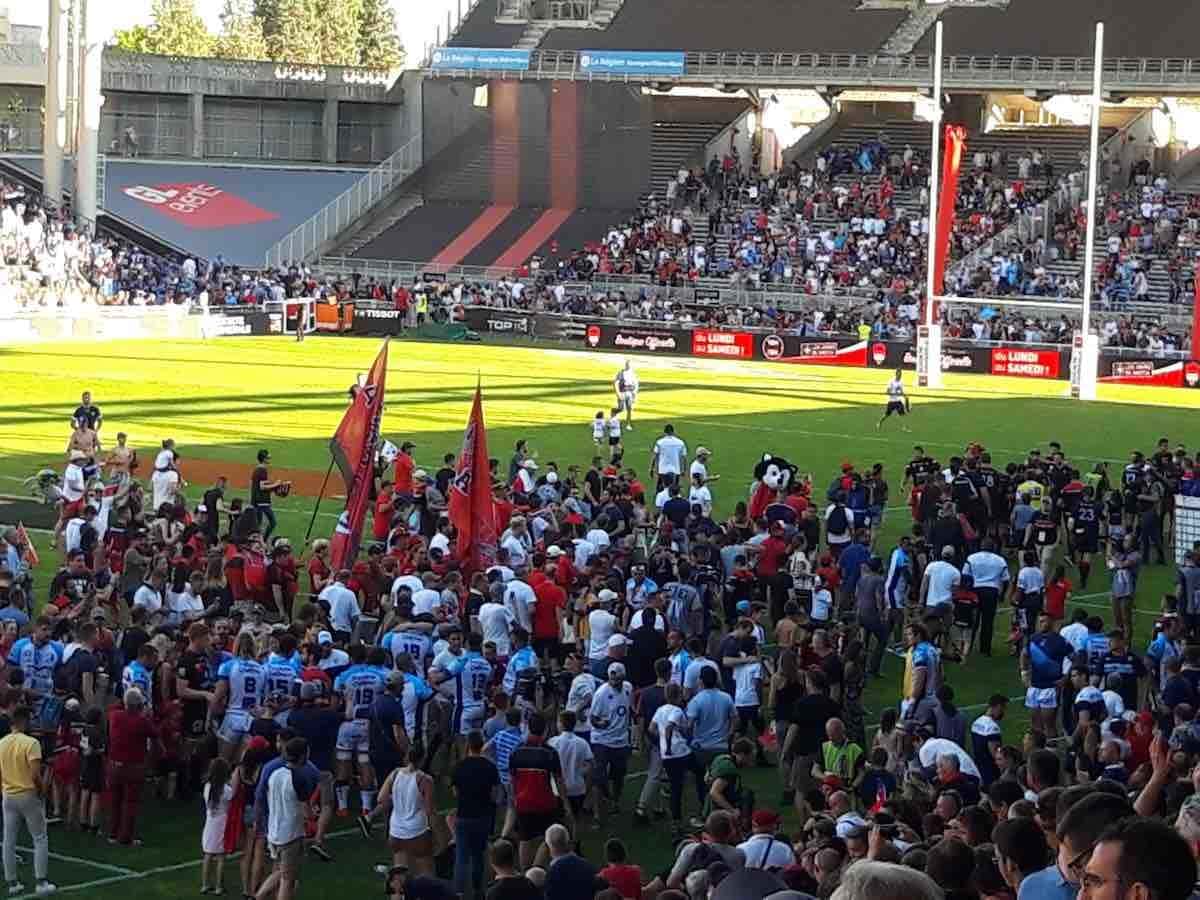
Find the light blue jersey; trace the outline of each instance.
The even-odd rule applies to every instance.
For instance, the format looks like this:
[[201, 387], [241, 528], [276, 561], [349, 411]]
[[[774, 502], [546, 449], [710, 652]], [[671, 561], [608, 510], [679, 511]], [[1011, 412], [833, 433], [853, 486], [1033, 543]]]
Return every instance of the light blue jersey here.
[[298, 694], [299, 675], [302, 667], [298, 658], [294, 657], [288, 658], [276, 653], [271, 653], [265, 663], [266, 677], [266, 695], [277, 700], [292, 699]]
[[369, 719], [374, 700], [383, 693], [386, 686], [387, 669], [361, 664], [351, 666], [334, 681], [334, 692], [343, 695], [345, 706], [345, 717], [348, 721]]
[[492, 666], [477, 652], [467, 651], [462, 665], [455, 677], [456, 683], [455, 729], [457, 733], [466, 734], [481, 727], [486, 716], [487, 688], [492, 676]]
[[254, 660], [237, 657], [222, 663], [218, 671], [218, 680], [227, 682], [229, 691], [227, 709], [249, 711], [262, 705], [266, 688], [266, 672], [263, 665]]
[[39, 647], [32, 638], [26, 637], [14, 642], [9, 654], [8, 663], [20, 668], [24, 674], [23, 689], [36, 693], [47, 694], [54, 693], [54, 672], [63, 661], [63, 645], [56, 641], [48, 641]]
[[407, 653], [422, 674], [427, 670], [427, 662], [430, 655], [431, 643], [430, 638], [425, 634], [417, 632], [393, 631], [385, 635], [381, 642], [381, 647], [391, 655], [393, 660], [403, 653]]
[[138, 689], [144, 697], [146, 710], [150, 712], [153, 708], [153, 673], [139, 661], [135, 659], [125, 667], [122, 673], [122, 694], [132, 688]]

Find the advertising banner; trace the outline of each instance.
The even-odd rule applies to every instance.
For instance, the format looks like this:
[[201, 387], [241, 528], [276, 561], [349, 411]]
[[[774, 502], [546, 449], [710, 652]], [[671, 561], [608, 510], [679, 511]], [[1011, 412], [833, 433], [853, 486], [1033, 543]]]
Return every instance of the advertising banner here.
[[592, 323], [586, 326], [584, 337], [585, 346], [591, 349], [612, 349], [643, 353], [660, 354], [690, 354], [692, 350], [691, 335], [689, 331], [640, 327], [626, 327]]
[[282, 313], [269, 313], [259, 310], [248, 309], [242, 312], [230, 313], [210, 310], [207, 316], [206, 331], [213, 336], [226, 336], [241, 335], [262, 336], [282, 333]]
[[683, 76], [685, 68], [685, 53], [681, 51], [641, 51], [581, 50], [579, 57], [579, 68], [582, 73], [598, 73], [646, 75]]
[[691, 351], [693, 355], [707, 357], [720, 357], [738, 359], [754, 359], [754, 335], [747, 332], [736, 332], [714, 331], [701, 329], [692, 332]]
[[991, 374], [1051, 379], [1059, 378], [1062, 371], [1060, 350], [1022, 349], [1004, 347], [991, 350]]
[[721, 298], [721, 291], [717, 288], [695, 288], [693, 294], [694, 302], [708, 304], [710, 303], [715, 304], [719, 302]]
[[398, 335], [403, 332], [406, 313], [393, 308], [364, 308], [360, 304], [352, 310], [349, 332], [356, 335]]
[[479, 308], [468, 308], [464, 310], [463, 323], [471, 330], [484, 333], [522, 335], [533, 337], [536, 332], [536, 316], [526, 312]]
[[1117, 357], [1106, 357], [1101, 355], [1099, 363], [1099, 382], [1108, 383], [1194, 388], [1200, 386], [1200, 362], [1192, 360], [1184, 361], [1180, 360], [1170, 361], [1159, 358], [1136, 359]]
[[852, 339], [831, 337], [827, 339], [802, 337], [788, 334], [767, 334], [759, 337], [758, 344], [760, 358], [768, 361], [794, 363], [851, 366], [867, 366], [867, 342]]
[[441, 47], [432, 52], [431, 68], [435, 70], [484, 70], [527, 71], [530, 63], [530, 51], [521, 49], [493, 48]]
[[[910, 370], [916, 370], [917, 354], [915, 346], [906, 342], [886, 341], [874, 341], [869, 345], [868, 364], [873, 367], [889, 369], [900, 368]], [[990, 365], [990, 358], [987, 351], [975, 348], [965, 348], [943, 345], [941, 357], [941, 368], [943, 372], [987, 372]]]

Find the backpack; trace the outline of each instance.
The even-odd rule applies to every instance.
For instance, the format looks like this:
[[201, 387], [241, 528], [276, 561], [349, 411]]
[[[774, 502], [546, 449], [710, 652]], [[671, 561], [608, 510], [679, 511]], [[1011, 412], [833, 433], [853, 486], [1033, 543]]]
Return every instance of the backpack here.
[[827, 521], [827, 533], [842, 534], [847, 531], [849, 523], [845, 507], [839, 504], [831, 512]]

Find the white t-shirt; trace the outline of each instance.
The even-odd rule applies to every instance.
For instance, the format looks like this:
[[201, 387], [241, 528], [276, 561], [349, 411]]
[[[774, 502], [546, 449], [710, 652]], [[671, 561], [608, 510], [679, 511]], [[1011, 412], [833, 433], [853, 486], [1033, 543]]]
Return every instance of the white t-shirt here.
[[588, 652], [589, 659], [600, 659], [606, 657], [608, 641], [618, 629], [618, 620], [610, 611], [602, 609], [592, 610], [588, 617], [590, 633]]
[[795, 855], [787, 841], [771, 835], [763, 834], [755, 834], [737, 847], [745, 854], [746, 862], [744, 867], [759, 869], [777, 869], [796, 864]]
[[356, 596], [353, 592], [339, 582], [332, 582], [323, 589], [319, 595], [319, 599], [328, 603], [330, 610], [330, 621], [334, 630], [343, 631], [351, 631], [353, 627], [353, 620], [361, 615]]
[[504, 605], [512, 615], [516, 623], [527, 631], [532, 633], [532, 608], [536, 601], [536, 596], [532, 588], [522, 580], [515, 578], [506, 585], [504, 597]]
[[394, 604], [398, 596], [399, 592], [402, 587], [408, 587], [414, 600], [416, 594], [424, 589], [422, 579], [414, 575], [402, 575], [395, 579], [391, 587], [391, 596]]
[[688, 498], [690, 506], [700, 505], [704, 514], [707, 515], [712, 509], [713, 502], [711, 493], [707, 486], [691, 487]]
[[60, 488], [60, 492], [65, 500], [69, 502], [74, 502], [82, 498], [86, 490], [86, 485], [82, 467], [72, 462], [64, 470], [63, 482]]
[[762, 664], [758, 662], [735, 666], [733, 671], [735, 686], [735, 707], [749, 707], [761, 705], [761, 700], [758, 688], [762, 678], [763, 671]]
[[593, 761], [593, 754], [589, 743], [575, 733], [563, 732], [550, 739], [547, 743], [559, 756], [564, 787], [568, 796], [581, 796], [586, 792], [587, 782], [586, 776], [587, 768]]
[[[652, 720], [658, 735], [661, 759], [685, 758], [691, 752], [687, 736], [687, 716], [682, 708], [665, 702], [655, 713]], [[668, 725], [674, 725], [668, 741]]]
[[134, 608], [141, 607], [146, 609], [148, 615], [153, 616], [162, 610], [163, 604], [163, 597], [161, 591], [157, 590], [144, 582], [135, 592], [132, 604]]
[[437, 590], [422, 588], [412, 594], [413, 612], [416, 615], [424, 615], [431, 614], [441, 606], [441, 595]]
[[657, 470], [659, 474], [681, 474], [687, 451], [686, 445], [681, 439], [674, 435], [663, 435], [654, 444], [657, 461]]
[[484, 642], [490, 641], [495, 643], [498, 656], [507, 657], [510, 652], [510, 628], [515, 622], [514, 616], [507, 607], [499, 603], [487, 602], [480, 607], [478, 616]]
[[628, 682], [623, 682], [621, 688], [615, 689], [607, 681], [595, 691], [588, 719], [594, 718], [607, 722], [605, 727], [592, 726], [592, 744], [615, 748], [622, 748], [630, 746], [630, 725], [632, 714], [632, 700], [633, 686]]
[[445, 553], [449, 552], [450, 540], [448, 536], [439, 532], [430, 539], [429, 544], [429, 549], [438, 549]]
[[577, 720], [576, 733], [587, 734], [592, 730], [589, 718], [591, 703], [595, 692], [600, 683], [598, 679], [589, 672], [582, 672], [574, 677], [571, 683], [566, 701], [566, 708], [576, 713]]
[[294, 789], [292, 773], [289, 767], [283, 766], [273, 772], [268, 781], [267, 787], [269, 814], [268, 818], [267, 841], [271, 844], [278, 846], [289, 844], [303, 837], [307, 809], [302, 798], [297, 797]]
[[1040, 569], [1036, 567], [1024, 567], [1018, 572], [1017, 583], [1018, 589], [1028, 594], [1037, 594], [1044, 591], [1044, 577]]
[[827, 622], [830, 617], [832, 602], [832, 598], [830, 593], [826, 588], [822, 588], [813, 592], [811, 610], [811, 618], [816, 621]]
[[925, 576], [928, 580], [928, 588], [926, 602], [926, 606], [931, 607], [941, 606], [952, 602], [953, 591], [961, 583], [961, 573], [954, 565], [943, 560], [936, 560], [927, 566]]
[[156, 454], [154, 468], [157, 470], [163, 470], [173, 466], [175, 455], [173, 450], [167, 449], [162, 449]]
[[608, 548], [612, 542], [609, 535], [605, 530], [598, 528], [592, 528], [586, 534], [584, 540], [588, 543], [599, 549]]
[[708, 473], [706, 465], [698, 459], [690, 463], [689, 472], [689, 477], [699, 473], [707, 483], [708, 477]]
[[902, 382], [898, 379], [893, 379], [889, 381], [886, 391], [889, 400], [896, 401], [903, 397], [904, 393]]
[[509, 554], [509, 559], [512, 564], [516, 566], [524, 565], [528, 557], [528, 549], [525, 543], [514, 534], [509, 533], [501, 542], [500, 546], [507, 550]]
[[515, 578], [515, 572], [510, 568], [506, 566], [494, 565], [487, 569], [485, 574], [489, 575], [494, 571], [500, 572], [501, 581], [506, 584]]

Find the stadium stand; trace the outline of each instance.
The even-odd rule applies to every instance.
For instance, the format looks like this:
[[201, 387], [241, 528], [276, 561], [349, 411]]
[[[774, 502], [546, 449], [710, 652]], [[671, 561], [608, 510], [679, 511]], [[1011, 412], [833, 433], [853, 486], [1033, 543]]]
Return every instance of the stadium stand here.
[[[956, 7], [945, 10], [945, 53], [954, 55], [995, 56], [1057, 56], [1090, 57], [1093, 51], [1093, 22], [1107, 21], [1105, 48], [1107, 57], [1166, 58], [1188, 58], [1194, 56], [1196, 34], [1200, 31], [1200, 4], [1153, 0], [1133, 6], [1124, 0], [1057, 0], [1052, 5], [1038, 0], [1011, 0], [1004, 9], [989, 7]], [[917, 53], [931, 53], [934, 39], [930, 30], [917, 45]]]

